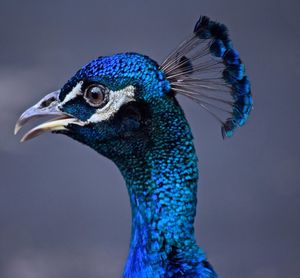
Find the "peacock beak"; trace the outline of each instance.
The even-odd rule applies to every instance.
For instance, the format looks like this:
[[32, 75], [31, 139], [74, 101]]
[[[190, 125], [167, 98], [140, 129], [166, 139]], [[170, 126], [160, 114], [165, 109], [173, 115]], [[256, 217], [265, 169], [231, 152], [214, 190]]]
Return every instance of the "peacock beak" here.
[[59, 97], [60, 90], [51, 93], [47, 95], [43, 98], [36, 104], [25, 111], [16, 122], [14, 133], [17, 134], [18, 132], [27, 122], [47, 116], [54, 116], [54, 118], [39, 125], [35, 127], [29, 131], [22, 137], [21, 142], [23, 142], [33, 138], [45, 132], [50, 132], [54, 131], [67, 130], [68, 124], [74, 123], [79, 124], [77, 119], [63, 112], [59, 108]]

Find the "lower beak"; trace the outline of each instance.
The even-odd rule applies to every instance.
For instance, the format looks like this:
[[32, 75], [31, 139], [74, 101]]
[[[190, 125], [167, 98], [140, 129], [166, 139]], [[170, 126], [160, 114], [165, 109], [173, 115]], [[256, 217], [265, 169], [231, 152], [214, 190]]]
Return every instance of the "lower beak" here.
[[80, 124], [80, 121], [65, 113], [59, 110], [58, 106], [59, 100], [58, 96], [59, 96], [60, 91], [58, 90], [47, 95], [43, 98], [37, 103], [33, 106], [26, 110], [20, 117], [16, 123], [14, 133], [17, 134], [20, 129], [28, 122], [32, 120], [41, 118], [45, 116], [54, 116], [54, 118], [39, 125], [35, 127], [29, 131], [22, 137], [21, 142], [23, 142], [33, 138], [45, 132], [59, 131], [64, 130], [68, 130], [67, 126], [72, 123], [76, 124]]

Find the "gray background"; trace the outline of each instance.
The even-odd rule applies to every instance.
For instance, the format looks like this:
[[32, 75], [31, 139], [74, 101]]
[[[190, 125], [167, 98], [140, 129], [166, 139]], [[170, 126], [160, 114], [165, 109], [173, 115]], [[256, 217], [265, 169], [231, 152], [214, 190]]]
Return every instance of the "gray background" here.
[[201, 174], [196, 228], [198, 240], [220, 277], [247, 278], [285, 277], [294, 278], [300, 277], [299, 168], [300, 164], [299, 145], [300, 138], [299, 43], [300, 34], [299, 1], [260, 0], [146, 1], [28, 1], [0, 0], [0, 174], [0, 278], [71, 278], [120, 277], [127, 253], [130, 234], [130, 207], [124, 182], [116, 167], [109, 161], [88, 148], [64, 136], [44, 135], [25, 144], [18, 144], [19, 137], [12, 136], [14, 124], [20, 113], [47, 93], [61, 87], [78, 68], [94, 57], [125, 51], [134, 51], [146, 54], [160, 62], [183, 39], [190, 33], [200, 13], [228, 24], [234, 44], [240, 51], [252, 81], [255, 108], [248, 122], [231, 140], [222, 141], [217, 122], [198, 106], [185, 98], [179, 99], [191, 124], [199, 157]]

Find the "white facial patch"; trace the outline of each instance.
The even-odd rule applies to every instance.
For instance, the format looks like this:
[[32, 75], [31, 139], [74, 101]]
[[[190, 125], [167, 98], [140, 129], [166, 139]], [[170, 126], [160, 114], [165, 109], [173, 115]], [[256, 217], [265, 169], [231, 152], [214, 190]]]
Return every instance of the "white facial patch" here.
[[108, 119], [118, 112], [121, 107], [125, 104], [132, 101], [135, 101], [134, 96], [135, 87], [131, 85], [130, 85], [121, 90], [115, 91], [110, 91], [109, 96], [109, 100], [107, 104], [103, 107], [96, 110], [96, 112], [85, 122], [90, 123], [94, 123], [103, 121]]
[[83, 92], [81, 91], [82, 87], [83, 81], [79, 81], [81, 82], [78, 82], [74, 88], [68, 93], [64, 99], [60, 104], [60, 106], [62, 106], [71, 100], [75, 98]]

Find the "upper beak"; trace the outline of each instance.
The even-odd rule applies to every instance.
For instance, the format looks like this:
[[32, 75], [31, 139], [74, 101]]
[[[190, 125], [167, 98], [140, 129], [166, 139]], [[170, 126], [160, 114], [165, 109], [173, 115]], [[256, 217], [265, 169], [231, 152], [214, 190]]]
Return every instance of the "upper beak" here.
[[78, 120], [65, 113], [60, 110], [58, 106], [59, 102], [59, 98], [58, 98], [60, 91], [58, 90], [47, 95], [43, 98], [37, 103], [33, 106], [26, 110], [20, 117], [16, 123], [14, 133], [17, 134], [20, 129], [28, 122], [34, 119], [40, 118], [44, 116], [57, 116], [54, 118], [39, 125], [32, 129], [28, 132], [22, 137], [21, 142], [23, 142], [39, 135], [44, 132], [49, 131], [67, 130], [67, 125], [71, 123], [75, 123], [79, 124]]

